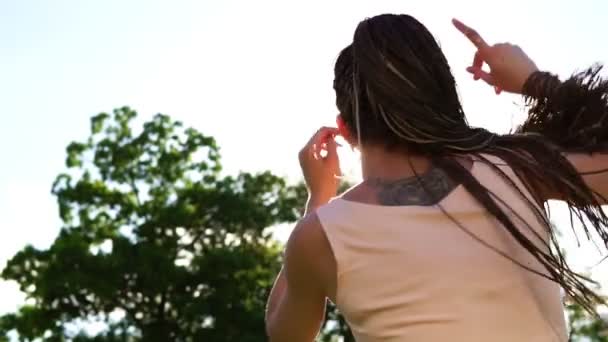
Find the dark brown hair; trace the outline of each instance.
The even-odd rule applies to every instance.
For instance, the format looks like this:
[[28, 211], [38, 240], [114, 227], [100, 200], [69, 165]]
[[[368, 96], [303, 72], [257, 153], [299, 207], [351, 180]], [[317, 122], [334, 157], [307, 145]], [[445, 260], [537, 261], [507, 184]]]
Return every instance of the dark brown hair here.
[[[362, 144], [377, 144], [393, 150], [401, 150], [429, 157], [436, 166], [442, 168], [456, 181], [463, 185], [484, 208], [499, 221], [505, 230], [543, 266], [546, 272], [531, 268], [492, 246], [488, 246], [525, 269], [559, 283], [569, 296], [591, 311], [603, 300], [588, 287], [590, 280], [572, 271], [566, 263], [557, 242], [547, 214], [539, 204], [544, 202], [543, 190], [550, 189], [560, 198], [567, 199], [571, 214], [584, 219], [584, 229], [592, 225], [606, 244], [608, 237], [605, 230], [608, 220], [602, 211], [598, 199], [564, 155], [558, 139], [551, 141], [544, 133], [560, 136], [560, 130], [567, 130], [572, 123], [565, 119], [560, 123], [554, 123], [556, 109], [560, 115], [566, 115], [564, 108], [576, 108], [577, 112], [593, 110], [606, 113], [606, 102], [602, 107], [600, 99], [608, 92], [608, 84], [589, 83], [584, 85], [580, 80], [590, 75], [576, 75], [579, 103], [560, 104], [545, 99], [533, 104], [530, 118], [516, 134], [498, 135], [481, 128], [471, 127], [467, 122], [457, 93], [455, 81], [443, 52], [429, 31], [412, 16], [384, 14], [362, 21], [356, 29], [353, 42], [341, 52], [336, 62], [334, 86], [337, 106], [346, 124]], [[468, 154], [488, 165], [516, 190], [548, 232], [556, 248], [551, 248], [549, 242], [540, 244], [523, 233], [525, 229], [533, 230], [529, 222], [517, 225], [512, 220], [514, 211], [487, 187], [482, 184], [464, 167], [452, 157], [460, 154]], [[496, 156], [508, 164], [535, 199], [530, 199], [501, 168], [491, 162], [484, 155]], [[439, 207], [459, 228], [471, 233], [447, 212]], [[596, 100], [595, 108], [582, 108], [591, 97]], [[570, 145], [589, 145], [588, 140]]]

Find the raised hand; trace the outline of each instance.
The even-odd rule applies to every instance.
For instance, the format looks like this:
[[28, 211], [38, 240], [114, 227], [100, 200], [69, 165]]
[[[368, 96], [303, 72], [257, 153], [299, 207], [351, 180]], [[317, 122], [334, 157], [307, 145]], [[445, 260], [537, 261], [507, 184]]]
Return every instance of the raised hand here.
[[312, 136], [308, 142], [302, 149], [299, 154], [299, 159], [305, 180], [309, 193], [309, 200], [317, 202], [326, 202], [337, 194], [337, 190], [339, 185], [339, 178], [341, 175], [337, 151], [337, 145], [335, 138], [338, 133], [338, 128], [322, 127]]
[[[508, 43], [497, 44], [490, 46], [484, 40], [476, 31], [457, 20], [453, 19], [454, 26], [461, 32], [474, 44], [477, 49], [471, 66], [467, 68], [468, 72], [474, 75], [475, 80], [481, 79], [495, 88], [496, 93], [499, 94], [502, 90], [513, 93], [521, 94], [525, 82], [533, 72], [538, 71], [538, 69], [534, 62], [529, 58], [519, 46]], [[488, 64], [490, 71], [483, 70], [484, 63]]]

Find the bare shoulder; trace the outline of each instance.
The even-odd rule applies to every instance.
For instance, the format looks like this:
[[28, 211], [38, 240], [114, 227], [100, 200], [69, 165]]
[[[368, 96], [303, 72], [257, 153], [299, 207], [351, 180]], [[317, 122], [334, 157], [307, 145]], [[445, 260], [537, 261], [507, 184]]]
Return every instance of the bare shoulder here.
[[288, 277], [295, 278], [304, 281], [309, 284], [311, 280], [318, 281], [326, 295], [330, 296], [335, 275], [336, 265], [331, 247], [319, 218], [316, 213], [311, 213], [303, 218], [298, 222], [293, 230], [287, 243], [286, 254], [286, 262]]
[[316, 213], [311, 213], [303, 218], [297, 223], [288, 240], [286, 252], [286, 256], [292, 259], [288, 261], [291, 262], [305, 263], [311, 266], [318, 262], [319, 256], [323, 256], [327, 250], [331, 255], [331, 248], [319, 219]]
[[310, 213], [298, 221], [291, 234], [288, 243], [288, 248], [292, 247], [299, 250], [303, 248], [307, 249], [308, 245], [315, 242], [320, 242], [320, 241], [324, 235], [322, 226], [318, 216], [316, 213]]

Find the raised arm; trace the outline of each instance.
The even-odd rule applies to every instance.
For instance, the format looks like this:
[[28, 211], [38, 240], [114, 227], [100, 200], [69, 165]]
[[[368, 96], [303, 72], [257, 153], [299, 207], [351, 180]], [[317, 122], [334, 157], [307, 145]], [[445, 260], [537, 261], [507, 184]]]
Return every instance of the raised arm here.
[[[558, 77], [549, 73], [539, 71], [536, 65], [518, 46], [506, 43], [489, 46], [475, 30], [454, 19], [454, 26], [465, 35], [477, 48], [473, 63], [467, 70], [477, 80], [481, 79], [495, 88], [497, 93], [504, 91], [524, 95], [528, 106], [529, 117], [518, 129], [517, 133], [542, 135], [561, 149], [564, 155], [581, 175], [589, 188], [594, 191], [601, 203], [607, 203], [608, 193], [608, 80], [600, 78], [601, 66], [595, 66], [562, 82]], [[543, 189], [542, 198], [566, 200], [560, 192], [540, 185], [538, 189]], [[489, 72], [482, 69], [485, 62], [489, 67]]]
[[312, 342], [319, 331], [323, 321], [326, 301], [330, 289], [335, 287], [336, 266], [332, 251], [315, 211], [319, 207], [327, 203], [337, 192], [340, 171], [335, 136], [338, 132], [336, 128], [324, 127], [316, 132], [300, 152], [299, 158], [309, 195], [305, 217], [298, 222], [289, 239], [285, 253], [285, 264], [277, 278], [269, 297], [266, 315], [266, 328], [270, 342]]
[[562, 83], [557, 76], [544, 72], [535, 72], [529, 76], [522, 90], [529, 107], [529, 114], [527, 119], [518, 130], [523, 133], [530, 133], [541, 134], [560, 147], [569, 161], [574, 165], [590, 188], [596, 192], [601, 202], [605, 204], [608, 197], [608, 80], [600, 78], [601, 66], [595, 66], [581, 73], [574, 75]]

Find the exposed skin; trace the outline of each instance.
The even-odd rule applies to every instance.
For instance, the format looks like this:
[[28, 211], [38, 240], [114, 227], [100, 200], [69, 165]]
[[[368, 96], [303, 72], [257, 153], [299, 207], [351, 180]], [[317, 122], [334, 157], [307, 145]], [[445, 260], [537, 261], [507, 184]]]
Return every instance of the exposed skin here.
[[[401, 152], [389, 152], [382, 146], [357, 146], [357, 141], [338, 115], [336, 127], [321, 127], [299, 153], [300, 162], [309, 193], [305, 215], [296, 225], [287, 243], [284, 265], [277, 278], [269, 298], [266, 316], [266, 327], [271, 342], [309, 342], [314, 340], [321, 326], [327, 298], [335, 302], [336, 288], [336, 260], [315, 211], [336, 195], [340, 170], [335, 137], [339, 134], [350, 144], [360, 150], [364, 182], [349, 190], [342, 198], [352, 201], [389, 205], [428, 204], [429, 199], [416, 193], [415, 185], [408, 181], [416, 174], [421, 174], [446, 196], [454, 187], [448, 176], [433, 171], [431, 164], [426, 158]], [[497, 94], [503, 91], [521, 94], [524, 83], [532, 73], [538, 70], [533, 61], [517, 46], [508, 43], [489, 46], [475, 30], [454, 19], [453, 25], [470, 40], [477, 49], [471, 66], [466, 69], [478, 80], [482, 80], [494, 88]], [[608, 154], [568, 154], [567, 157], [579, 172], [586, 173], [598, 170], [608, 169]], [[608, 175], [604, 172], [583, 177], [589, 187], [604, 197], [608, 197]], [[553, 190], [546, 188], [541, 196], [545, 200], [558, 199]], [[403, 192], [395, 196], [395, 186], [402, 186]], [[485, 62], [489, 67], [489, 71], [482, 70]]]

